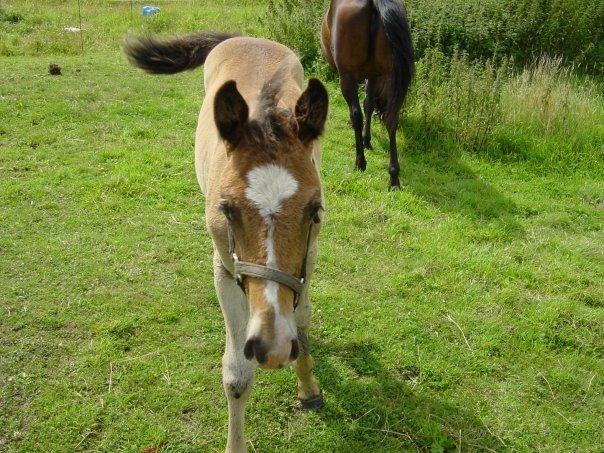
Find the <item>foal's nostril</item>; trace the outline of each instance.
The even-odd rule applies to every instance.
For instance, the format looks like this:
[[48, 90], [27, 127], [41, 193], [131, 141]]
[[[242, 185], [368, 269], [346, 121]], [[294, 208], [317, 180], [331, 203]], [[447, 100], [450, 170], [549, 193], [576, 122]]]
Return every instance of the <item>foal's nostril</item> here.
[[246, 341], [244, 348], [244, 355], [248, 360], [252, 360], [254, 357], [254, 349], [253, 345], [254, 345], [255, 338], [253, 338]]
[[295, 360], [298, 358], [299, 354], [299, 345], [297, 340], [292, 340], [292, 346], [290, 356], [290, 360], [294, 361]]
[[253, 337], [247, 341], [244, 347], [244, 356], [249, 360], [253, 360], [255, 357], [259, 364], [264, 364], [267, 359], [267, 351], [265, 346], [261, 339], [257, 337]]

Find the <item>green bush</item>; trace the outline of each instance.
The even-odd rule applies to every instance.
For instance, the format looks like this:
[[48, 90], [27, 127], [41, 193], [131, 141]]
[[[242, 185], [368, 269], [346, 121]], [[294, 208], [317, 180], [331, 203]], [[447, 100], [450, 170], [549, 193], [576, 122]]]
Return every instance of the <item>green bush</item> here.
[[320, 34], [320, 29], [322, 17], [327, 7], [327, 2], [323, 0], [269, 0], [265, 11], [259, 18], [260, 23], [266, 31], [268, 38], [275, 40], [288, 46], [297, 52], [305, 68], [316, 67], [321, 59]]
[[7, 10], [1, 7], [0, 8], [0, 22], [6, 22], [11, 24], [15, 24], [21, 22], [23, 19], [22, 15], [16, 12]]
[[456, 48], [465, 51], [471, 59], [485, 59], [507, 55], [520, 64], [528, 63], [544, 54], [563, 57], [565, 61], [578, 65], [591, 72], [602, 72], [604, 63], [604, 2], [597, 0], [520, 0], [508, 2], [497, 0], [406, 0], [417, 56], [421, 57], [430, 48], [438, 46], [450, 56]]

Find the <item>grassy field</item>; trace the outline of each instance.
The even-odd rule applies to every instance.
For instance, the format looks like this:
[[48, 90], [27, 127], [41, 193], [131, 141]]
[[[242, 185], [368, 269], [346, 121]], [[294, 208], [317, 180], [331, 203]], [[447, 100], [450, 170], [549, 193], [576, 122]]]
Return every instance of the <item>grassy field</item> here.
[[[336, 83], [330, 81], [331, 111], [322, 145], [325, 157], [323, 168], [327, 209], [318, 268], [313, 282], [314, 320], [311, 332], [317, 375], [327, 403], [322, 412], [295, 413], [295, 378], [292, 370], [260, 371], [246, 411], [250, 451], [604, 451], [604, 105], [601, 82], [573, 75], [548, 59], [523, 71], [494, 69], [459, 59], [441, 66], [438, 51], [418, 62], [418, 75], [400, 131], [402, 191], [387, 192], [387, 135], [378, 125], [365, 174], [353, 171], [353, 138], [346, 107]], [[256, 18], [264, 9], [260, 1], [159, 2], [163, 16], [144, 23], [125, 1], [84, 2], [85, 53], [80, 54], [78, 36], [62, 32], [62, 26], [77, 25], [76, 2], [2, 1], [3, 10], [21, 14], [20, 21], [0, 23], [0, 161], [0, 451], [219, 451], [224, 448], [227, 414], [219, 373], [224, 340], [223, 323], [212, 283], [211, 244], [204, 227], [203, 202], [193, 170], [193, 136], [202, 95], [202, 71], [170, 77], [149, 77], [126, 65], [117, 45], [129, 29], [171, 33], [204, 28], [237, 29], [260, 36]], [[64, 75], [55, 78], [46, 73], [49, 62], [61, 65]]]

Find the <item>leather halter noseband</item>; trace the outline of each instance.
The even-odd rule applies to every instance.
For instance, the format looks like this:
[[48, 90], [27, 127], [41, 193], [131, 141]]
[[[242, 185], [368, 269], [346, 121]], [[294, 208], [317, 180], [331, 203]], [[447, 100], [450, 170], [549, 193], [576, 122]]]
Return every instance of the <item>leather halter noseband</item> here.
[[229, 254], [232, 258], [234, 263], [234, 277], [236, 282], [245, 294], [245, 287], [243, 283], [243, 276], [258, 278], [269, 280], [286, 286], [292, 290], [294, 294], [294, 298], [293, 307], [295, 312], [299, 302], [299, 298], [306, 280], [306, 274], [307, 260], [309, 251], [312, 226], [315, 221], [311, 220], [308, 230], [306, 246], [299, 277], [294, 276], [277, 269], [263, 265], [244, 261], [240, 261], [235, 252], [235, 241], [233, 232], [231, 226], [227, 223], [228, 238], [229, 244]]

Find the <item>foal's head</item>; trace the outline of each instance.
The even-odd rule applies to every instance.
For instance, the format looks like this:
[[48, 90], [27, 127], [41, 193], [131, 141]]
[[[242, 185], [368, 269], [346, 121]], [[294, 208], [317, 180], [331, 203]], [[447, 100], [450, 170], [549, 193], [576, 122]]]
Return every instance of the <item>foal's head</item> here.
[[[227, 219], [234, 241], [236, 255], [240, 260], [278, 269], [295, 277], [299, 277], [306, 252], [307, 240], [310, 225], [319, 221], [319, 214], [322, 207], [321, 184], [312, 159], [313, 144], [323, 130], [328, 108], [327, 92], [321, 82], [312, 78], [307, 88], [298, 99], [294, 112], [277, 106], [276, 98], [278, 93], [273, 84], [265, 86], [251, 116], [246, 102], [239, 92], [234, 81], [225, 83], [216, 94], [214, 102], [214, 113], [217, 129], [227, 148], [228, 162], [221, 179], [219, 208]], [[243, 276], [242, 283], [249, 304], [250, 314], [244, 353], [247, 358], [267, 367], [279, 367], [297, 358], [299, 350], [294, 313], [295, 293], [287, 286], [267, 279]]]

